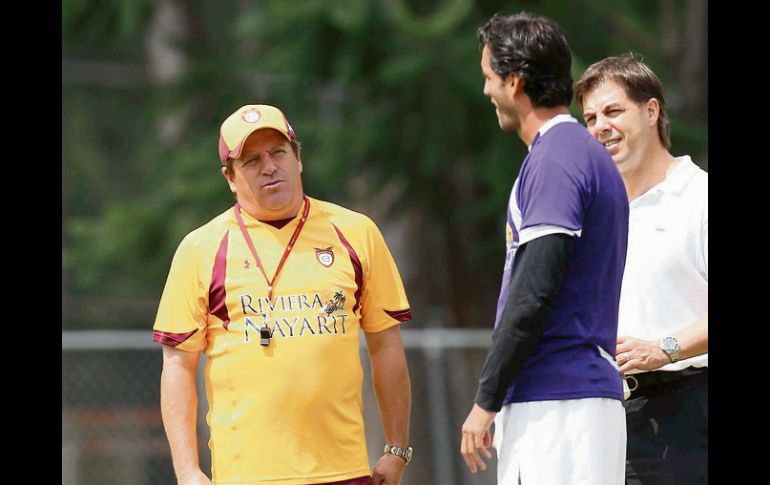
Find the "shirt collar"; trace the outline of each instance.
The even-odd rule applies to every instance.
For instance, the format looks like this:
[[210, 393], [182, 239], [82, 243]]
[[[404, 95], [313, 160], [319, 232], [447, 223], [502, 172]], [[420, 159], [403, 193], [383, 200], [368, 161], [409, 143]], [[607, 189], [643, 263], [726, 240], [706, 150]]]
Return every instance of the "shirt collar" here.
[[671, 170], [666, 176], [663, 181], [658, 184], [657, 189], [663, 192], [674, 194], [682, 192], [686, 185], [698, 168], [688, 155], [675, 158], [676, 163]]
[[541, 137], [550, 129], [554, 126], [560, 123], [567, 122], [573, 122], [577, 123], [577, 121], [574, 117], [569, 114], [558, 114], [547, 121], [541, 126], [533, 140], [532, 144], [527, 148], [530, 152], [535, 143]]

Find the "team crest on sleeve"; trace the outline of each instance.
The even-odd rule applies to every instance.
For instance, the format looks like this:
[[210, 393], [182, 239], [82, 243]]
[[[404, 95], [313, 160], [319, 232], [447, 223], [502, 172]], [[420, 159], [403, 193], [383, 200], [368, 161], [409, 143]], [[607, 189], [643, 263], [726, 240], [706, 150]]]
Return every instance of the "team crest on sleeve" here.
[[332, 248], [333, 247], [329, 247], [324, 249], [320, 248], [314, 248], [316, 253], [316, 258], [322, 265], [326, 267], [330, 267], [334, 262], [334, 254]]

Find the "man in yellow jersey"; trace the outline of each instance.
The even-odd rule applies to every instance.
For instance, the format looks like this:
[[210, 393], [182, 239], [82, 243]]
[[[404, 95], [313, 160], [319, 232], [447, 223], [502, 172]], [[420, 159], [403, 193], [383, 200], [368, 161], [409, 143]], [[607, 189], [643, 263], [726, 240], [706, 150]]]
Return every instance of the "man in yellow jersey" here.
[[[412, 318], [398, 269], [377, 226], [366, 216], [304, 195], [299, 141], [283, 113], [272, 105], [246, 105], [229, 116], [221, 126], [219, 146], [222, 171], [238, 203], [185, 237], [175, 253], [154, 326], [153, 340], [164, 344], [161, 383], [161, 408], [178, 484], [398, 484], [412, 453], [408, 440], [410, 384], [399, 324]], [[362, 409], [363, 373], [359, 357], [359, 329], [364, 330], [385, 438], [385, 450], [371, 471], [367, 454]], [[196, 434], [196, 370], [201, 350], [207, 357], [205, 375], [212, 460], [211, 482], [199, 467]]]

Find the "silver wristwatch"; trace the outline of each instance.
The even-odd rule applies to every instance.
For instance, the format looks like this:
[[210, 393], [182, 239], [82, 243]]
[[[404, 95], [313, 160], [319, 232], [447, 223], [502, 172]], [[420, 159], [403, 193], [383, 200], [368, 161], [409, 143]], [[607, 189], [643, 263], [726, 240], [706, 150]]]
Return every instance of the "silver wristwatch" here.
[[384, 453], [394, 455], [399, 457], [405, 460], [406, 464], [408, 465], [412, 458], [413, 448], [409, 446], [405, 448], [401, 448], [391, 445], [386, 444], [384, 448]]
[[670, 358], [672, 363], [678, 362], [679, 358], [680, 347], [678, 341], [675, 337], [667, 336], [660, 340], [659, 344], [659, 348], [665, 352]]

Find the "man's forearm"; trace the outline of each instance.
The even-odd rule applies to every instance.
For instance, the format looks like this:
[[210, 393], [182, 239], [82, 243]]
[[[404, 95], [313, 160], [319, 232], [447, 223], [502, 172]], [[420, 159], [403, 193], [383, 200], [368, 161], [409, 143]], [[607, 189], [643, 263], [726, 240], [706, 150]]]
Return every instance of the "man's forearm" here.
[[385, 438], [387, 444], [403, 447], [408, 445], [411, 396], [410, 382], [404, 349], [398, 327], [393, 327], [378, 334], [367, 334], [367, 343], [370, 355], [372, 374], [372, 379], [376, 394]]
[[197, 396], [195, 368], [191, 369], [185, 366], [165, 360], [161, 377], [161, 410], [164, 426], [170, 446], [174, 468], [177, 478], [199, 470], [199, 461], [197, 445]]
[[534, 351], [544, 331], [544, 327], [556, 302], [566, 269], [575, 244], [575, 238], [564, 234], [551, 234], [529, 242], [519, 247], [515, 258], [506, 301], [501, 317], [501, 321], [493, 334], [493, 342], [482, 369], [477, 392], [474, 402], [487, 411], [500, 412], [506, 392]]
[[677, 339], [680, 346], [679, 359], [682, 360], [692, 357], [704, 354], [708, 352], [708, 310], [693, 323], [673, 334]]

